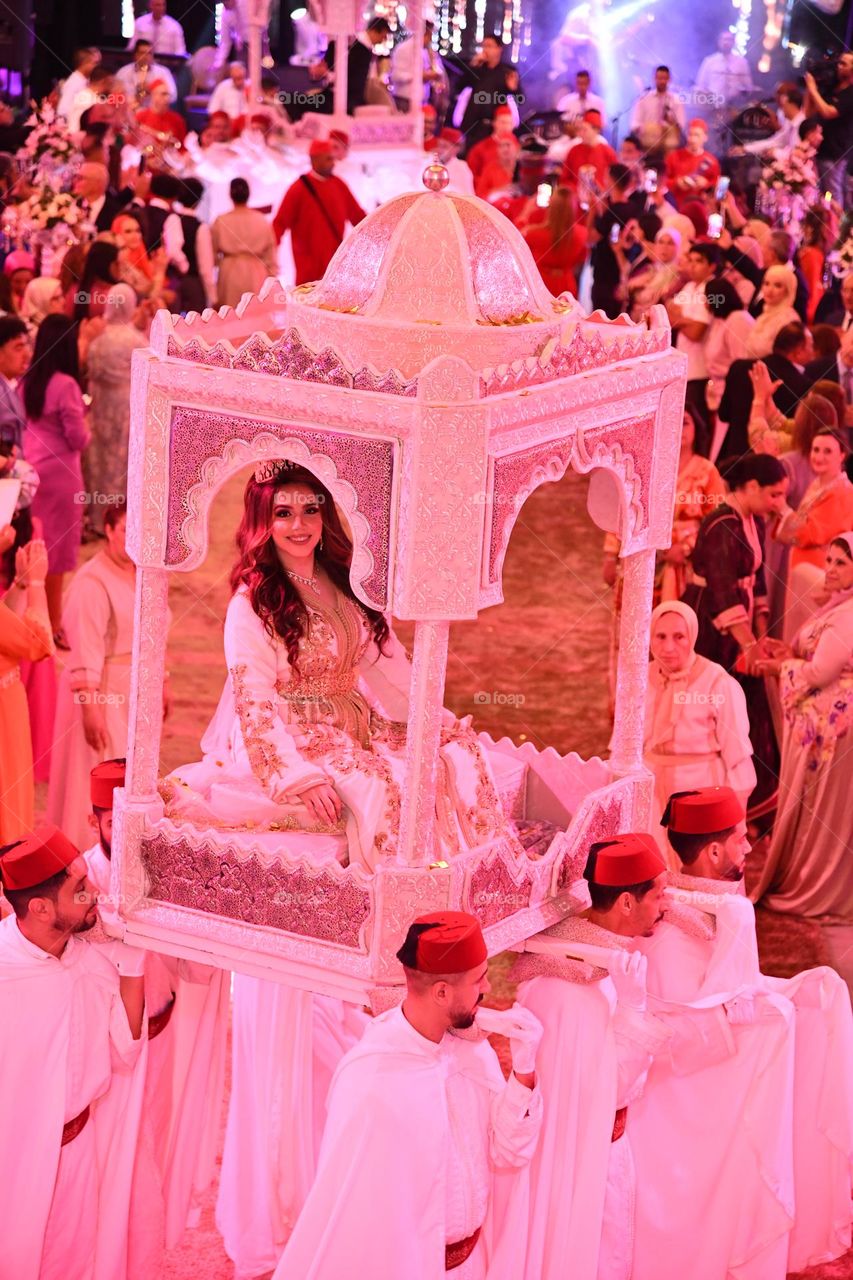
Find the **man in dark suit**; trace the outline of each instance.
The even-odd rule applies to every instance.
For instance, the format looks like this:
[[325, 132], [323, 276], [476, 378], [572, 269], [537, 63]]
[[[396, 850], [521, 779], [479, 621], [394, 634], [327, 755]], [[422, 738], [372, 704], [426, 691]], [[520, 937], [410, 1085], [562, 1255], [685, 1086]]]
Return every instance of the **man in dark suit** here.
[[837, 280], [825, 293], [818, 304], [815, 314], [815, 323], [826, 323], [838, 327], [844, 332], [853, 326], [853, 272], [848, 272], [842, 279], [839, 286]]
[[[510, 98], [523, 103], [519, 74], [515, 67], [503, 61], [504, 46], [497, 35], [485, 35], [481, 43], [481, 50], [470, 63], [457, 87], [459, 97], [466, 88], [471, 90], [459, 126], [466, 139], [466, 146], [470, 148], [491, 133], [494, 116], [499, 107], [509, 105]], [[454, 124], [458, 117], [454, 114]]]
[[11, 455], [5, 450], [10, 446], [20, 449], [26, 418], [17, 384], [27, 368], [32, 353], [25, 323], [17, 316], [4, 315], [0, 317], [0, 446], [4, 447], [3, 456], [0, 460], [0, 475], [6, 470], [5, 459]]
[[73, 191], [78, 200], [84, 201], [87, 209], [87, 220], [93, 224], [98, 233], [109, 231], [116, 216], [125, 209], [133, 197], [133, 190], [128, 187], [117, 193], [109, 191], [109, 174], [105, 165], [92, 161], [86, 161], [80, 168], [74, 182]]
[[[781, 384], [774, 393], [774, 404], [787, 417], [792, 417], [801, 399], [806, 395], [814, 380], [809, 377], [805, 368], [813, 354], [813, 345], [810, 332], [798, 321], [785, 326], [777, 334], [772, 353], [764, 360], [772, 380], [779, 380]], [[749, 372], [755, 361], [743, 359], [734, 361], [730, 367], [718, 413], [720, 419], [730, 424], [721, 449], [721, 457], [730, 458], [741, 456], [749, 450], [748, 427], [753, 398], [753, 391]]]
[[[380, 17], [371, 19], [364, 32], [358, 34], [349, 49], [347, 60], [347, 113], [352, 116], [356, 107], [365, 105], [367, 100], [367, 84], [375, 55], [375, 47], [388, 41], [392, 30], [386, 19]], [[335, 70], [336, 46], [334, 41], [329, 44], [322, 61], [311, 68], [311, 75], [315, 79]], [[327, 113], [333, 112], [333, 89], [329, 87], [317, 95], [318, 101], [317, 110]]]

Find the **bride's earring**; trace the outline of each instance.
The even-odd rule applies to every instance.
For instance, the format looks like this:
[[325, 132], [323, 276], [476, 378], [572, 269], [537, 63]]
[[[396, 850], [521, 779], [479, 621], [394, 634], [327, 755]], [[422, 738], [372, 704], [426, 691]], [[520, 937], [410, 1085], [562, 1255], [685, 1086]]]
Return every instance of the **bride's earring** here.
[[323, 547], [323, 539], [322, 534], [318, 543], [317, 550], [322, 553]]

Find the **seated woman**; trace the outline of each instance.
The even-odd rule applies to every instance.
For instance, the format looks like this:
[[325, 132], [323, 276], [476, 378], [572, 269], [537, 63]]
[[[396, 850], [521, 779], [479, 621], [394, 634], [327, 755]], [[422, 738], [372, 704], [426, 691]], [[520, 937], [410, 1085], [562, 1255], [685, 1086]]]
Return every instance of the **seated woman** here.
[[[176, 770], [160, 784], [168, 817], [204, 826], [255, 832], [303, 831], [322, 836], [347, 834], [349, 863], [368, 871], [397, 851], [404, 777], [410, 667], [404, 651], [382, 614], [356, 601], [348, 577], [353, 549], [329, 492], [305, 469], [286, 461], [260, 463], [245, 490], [244, 511], [237, 537], [239, 556], [230, 576], [234, 593], [226, 614], [224, 640], [228, 677], [216, 714], [202, 741], [203, 761]], [[441, 735], [436, 804], [436, 832], [444, 857], [510, 833], [486, 758], [467, 719], [461, 722], [445, 710]], [[340, 842], [316, 841], [310, 851], [315, 859], [337, 855]]]
[[745, 694], [735, 679], [718, 664], [697, 654], [694, 647], [699, 633], [698, 619], [692, 608], [675, 600], [660, 604], [652, 613], [650, 643], [651, 655], [645, 713], [644, 760], [656, 780], [651, 828], [669, 865], [674, 870], [681, 870], [659, 822], [671, 793], [711, 785], [727, 785], [735, 791], [745, 808], [756, 781]]

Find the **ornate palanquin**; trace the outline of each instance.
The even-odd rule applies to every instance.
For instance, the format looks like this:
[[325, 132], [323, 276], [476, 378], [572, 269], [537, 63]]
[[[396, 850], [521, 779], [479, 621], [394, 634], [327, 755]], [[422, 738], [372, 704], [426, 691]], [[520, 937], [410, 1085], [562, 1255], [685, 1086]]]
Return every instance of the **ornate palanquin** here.
[[[665, 313], [656, 307], [648, 327], [583, 313], [571, 298], [550, 296], [520, 235], [504, 216], [483, 202], [433, 190], [399, 196], [366, 219], [341, 246], [322, 282], [289, 290], [272, 281], [236, 309], [178, 319], [159, 313], [149, 349], [134, 354], [128, 547], [139, 568], [127, 787], [117, 800], [113, 882], [129, 941], [383, 1007], [398, 996], [402, 972], [393, 956], [413, 915], [443, 906], [471, 910], [481, 918], [492, 954], [517, 943], [564, 915], [591, 841], [644, 822], [651, 790], [640, 756], [654, 550], [668, 546], [685, 383], [685, 360], [672, 349]], [[302, 461], [324, 482], [347, 519], [354, 541], [352, 587], [362, 601], [415, 624], [400, 853], [373, 873], [312, 860], [310, 834], [272, 849], [269, 842], [169, 821], [157, 790], [169, 578], [204, 562], [211, 501], [225, 480], [251, 461], [272, 457]], [[524, 855], [502, 838], [441, 864], [433, 841], [435, 777], [450, 625], [502, 600], [501, 571], [514, 522], [524, 501], [539, 484], [559, 479], [569, 467], [590, 476], [588, 506], [597, 525], [618, 532], [625, 561], [616, 725], [609, 762], [483, 739], [502, 765], [502, 799], [508, 814], [540, 835]], [[432, 166], [426, 181], [440, 189], [443, 171]]]

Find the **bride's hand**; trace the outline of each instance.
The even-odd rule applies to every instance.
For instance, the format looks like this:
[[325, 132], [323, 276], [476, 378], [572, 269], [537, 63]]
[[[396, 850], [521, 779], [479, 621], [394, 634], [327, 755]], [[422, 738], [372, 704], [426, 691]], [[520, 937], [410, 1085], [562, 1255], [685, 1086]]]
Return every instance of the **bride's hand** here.
[[304, 803], [313, 817], [319, 821], [334, 824], [340, 819], [342, 807], [340, 798], [332, 785], [324, 783], [312, 786], [299, 793], [299, 800]]

